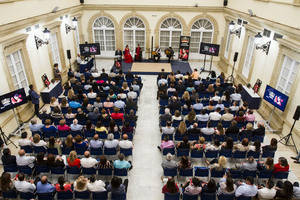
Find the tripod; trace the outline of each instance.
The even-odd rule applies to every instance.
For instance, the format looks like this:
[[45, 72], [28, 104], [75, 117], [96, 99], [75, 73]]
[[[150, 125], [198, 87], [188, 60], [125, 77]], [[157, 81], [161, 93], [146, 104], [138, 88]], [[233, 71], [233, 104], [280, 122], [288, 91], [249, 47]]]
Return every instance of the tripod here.
[[[292, 131], [294, 127], [297, 120], [294, 120], [294, 122], [290, 130], [289, 134], [283, 137], [279, 140], [279, 142], [287, 146], [293, 146], [295, 149], [298, 155], [298, 151], [292, 135]], [[292, 141], [291, 140], [292, 144], [289, 144], [289, 140], [291, 139]]]
[[17, 148], [17, 146], [10, 138], [11, 135], [8, 136], [7, 137], [0, 126], [0, 134], [1, 138], [5, 144], [5, 145], [9, 146], [7, 145], [12, 144]]
[[232, 73], [231, 74], [227, 79], [227, 81], [232, 82], [234, 85], [234, 76], [233, 75], [236, 62], [235, 60], [232, 68]]

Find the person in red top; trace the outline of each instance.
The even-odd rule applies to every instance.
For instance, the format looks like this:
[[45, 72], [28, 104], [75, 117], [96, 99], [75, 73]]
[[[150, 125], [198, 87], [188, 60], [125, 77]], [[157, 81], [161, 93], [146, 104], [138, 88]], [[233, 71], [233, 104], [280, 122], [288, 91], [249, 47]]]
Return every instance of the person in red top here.
[[124, 118], [124, 113], [119, 113], [119, 111], [120, 109], [115, 107], [113, 113], [110, 114], [112, 119], [115, 119], [113, 120], [118, 119], [122, 119], [123, 122]]
[[132, 57], [130, 53], [130, 51], [128, 45], [126, 45], [126, 47], [124, 51], [124, 59], [125, 63], [132, 63], [133, 61]]
[[241, 123], [245, 121], [246, 117], [244, 116], [244, 112], [243, 111], [239, 111], [238, 114], [238, 115], [233, 119], [239, 123]]
[[167, 185], [164, 185], [162, 189], [162, 193], [166, 193], [175, 194], [179, 192], [179, 188], [175, 182], [175, 179], [173, 178], [169, 178], [166, 184]]
[[70, 131], [70, 127], [66, 124], [66, 120], [65, 119], [61, 119], [59, 122], [59, 123], [58, 127], [57, 127], [59, 131]]
[[57, 192], [68, 192], [68, 191], [72, 192], [71, 184], [69, 183], [65, 183], [65, 180], [63, 176], [61, 176], [58, 178], [58, 182], [55, 186]]
[[81, 167], [80, 163], [80, 159], [78, 159], [76, 151], [71, 151], [68, 158], [67, 157], [67, 162], [69, 167], [76, 167], [80, 168]]
[[289, 170], [289, 166], [286, 158], [282, 157], [279, 157], [278, 162], [278, 163], [274, 165], [273, 173], [282, 172], [288, 172]]

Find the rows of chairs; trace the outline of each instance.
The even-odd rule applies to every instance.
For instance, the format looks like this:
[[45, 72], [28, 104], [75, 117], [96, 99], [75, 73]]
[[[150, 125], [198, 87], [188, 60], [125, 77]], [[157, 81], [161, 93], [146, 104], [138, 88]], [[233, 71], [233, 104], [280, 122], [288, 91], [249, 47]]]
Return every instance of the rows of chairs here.
[[[183, 193], [182, 196], [182, 200], [198, 200], [199, 198], [202, 200], [217, 200], [215, 199], [222, 200], [250, 200], [253, 198], [244, 196], [235, 197], [235, 194], [218, 194], [218, 195], [215, 193], [202, 193], [199, 195], [190, 195]], [[173, 194], [167, 193], [164, 196], [164, 200], [181, 200], [180, 193]]]
[[200, 177], [209, 179], [212, 178], [222, 178], [227, 170], [231, 175], [233, 179], [244, 179], [249, 176], [252, 176], [253, 178], [264, 179], [268, 179], [272, 177], [276, 179], [287, 179], [289, 174], [289, 172], [278, 172], [273, 174], [273, 170], [259, 170], [253, 171], [237, 169], [228, 169], [218, 170], [214, 168], [210, 169], [206, 167], [194, 166], [194, 168], [183, 169], [171, 168], [164, 168], [164, 176], [169, 177], [178, 177], [176, 176], [185, 177]]
[[[101, 192], [91, 192], [87, 191], [81, 192], [76, 191], [72, 192], [71, 191], [65, 192], [44, 193], [28, 193], [18, 192], [14, 190], [11, 190], [7, 192], [2, 192], [2, 194], [3, 198], [10, 199], [20, 199], [29, 200], [38, 198], [38, 200], [51, 200], [55, 199], [60, 200], [84, 199], [101, 200], [108, 200], [108, 196], [109, 196], [107, 191]], [[111, 193], [111, 200], [126, 200], [126, 194]]]

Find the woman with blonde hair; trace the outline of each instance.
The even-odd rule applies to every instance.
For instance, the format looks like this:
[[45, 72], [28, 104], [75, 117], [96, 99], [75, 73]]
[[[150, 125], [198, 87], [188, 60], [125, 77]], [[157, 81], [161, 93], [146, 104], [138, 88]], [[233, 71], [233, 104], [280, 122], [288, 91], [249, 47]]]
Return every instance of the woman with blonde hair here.
[[127, 82], [123, 82], [122, 86], [122, 90], [127, 91], [129, 91], [128, 83]]
[[195, 141], [192, 147], [192, 149], [199, 150], [200, 151], [201, 150], [205, 150], [206, 146], [205, 142], [205, 138], [203, 137], [199, 137], [199, 138], [198, 142]]
[[186, 101], [190, 100], [190, 96], [188, 91], [185, 91], [182, 96], [182, 98], [185, 102]]
[[68, 158], [67, 157], [67, 162], [69, 167], [76, 167], [80, 168], [80, 160], [77, 155], [76, 151], [71, 151]]
[[74, 190], [80, 192], [86, 191], [87, 189], [87, 187], [88, 179], [83, 176], [79, 176], [74, 183]]
[[55, 97], [51, 97], [50, 102], [50, 106], [51, 108], [58, 107], [60, 108], [59, 102], [58, 101]]
[[206, 91], [210, 93], [214, 93], [215, 89], [214, 90], [214, 85], [213, 84], [209, 84], [206, 90]]
[[219, 171], [223, 171], [221, 170], [226, 169], [227, 161], [226, 157], [222, 156], [220, 156], [219, 159], [216, 159], [216, 158], [209, 162], [206, 159], [206, 163], [211, 167], [209, 168], [217, 170]]
[[73, 88], [69, 89], [67, 96], [68, 100], [73, 100], [75, 96], [75, 93], [73, 89], [71, 89]]
[[186, 134], [187, 130], [186, 123], [183, 121], [182, 120], [179, 124], [179, 125], [176, 132], [177, 134], [182, 135]]

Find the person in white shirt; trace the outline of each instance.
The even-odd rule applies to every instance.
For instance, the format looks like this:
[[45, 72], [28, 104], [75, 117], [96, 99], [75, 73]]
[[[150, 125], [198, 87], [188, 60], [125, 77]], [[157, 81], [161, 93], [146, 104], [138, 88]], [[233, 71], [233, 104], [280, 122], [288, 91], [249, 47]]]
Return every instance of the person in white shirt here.
[[224, 103], [223, 105], [222, 100], [219, 100], [215, 107], [217, 110], [217, 108], [221, 108], [221, 110], [224, 110], [225, 108]]
[[78, 124], [78, 120], [76, 119], [74, 119], [72, 124], [70, 125], [71, 131], [81, 131], [83, 127], [82, 125]]
[[89, 143], [89, 147], [94, 149], [101, 148], [102, 148], [103, 144], [103, 142], [99, 139], [99, 135], [97, 134], [95, 134], [93, 138], [94, 139], [91, 139]]
[[80, 163], [83, 168], [91, 168], [95, 167], [98, 163], [98, 161], [94, 158], [90, 157], [90, 153], [89, 151], [85, 151], [84, 154], [84, 158], [82, 158], [80, 159]]
[[232, 121], [234, 117], [233, 114], [231, 114], [228, 108], [225, 108], [225, 113], [222, 115], [221, 120], [224, 121]]
[[241, 184], [237, 189], [235, 193], [236, 198], [237, 197], [241, 196], [252, 197], [256, 196], [258, 189], [257, 191], [257, 187], [258, 186], [254, 185], [254, 178], [252, 177], [247, 177], [245, 183], [241, 183]]
[[130, 87], [130, 90], [127, 94], [128, 99], [130, 96], [132, 99], [136, 99], [137, 97], [137, 93], [132, 89], [134, 88]]
[[90, 99], [94, 99], [98, 96], [97, 95], [95, 92], [94, 93], [92, 88], [89, 88], [89, 93], [87, 95], [88, 98]]
[[35, 183], [34, 185], [34, 180], [30, 180], [30, 182], [27, 181], [26, 182], [25, 177], [24, 173], [19, 173], [18, 176], [17, 180], [14, 183], [14, 185], [15, 187], [18, 192], [29, 193], [34, 193], [34, 192], [36, 188]]
[[209, 116], [203, 108], [200, 113], [201, 114], [196, 115], [197, 122], [198, 121], [205, 122], [209, 120]]
[[37, 124], [37, 119], [33, 118], [31, 121], [30, 125], [29, 126], [31, 132], [34, 132], [41, 131], [41, 129], [45, 126], [42, 124]]
[[138, 92], [140, 91], [140, 87], [135, 80], [134, 82], [133, 80], [133, 83], [131, 87], [133, 88], [133, 91]]
[[30, 139], [27, 139], [27, 132], [22, 132], [21, 137], [22, 138], [18, 140], [18, 143], [20, 147], [25, 146], [31, 146], [31, 142], [32, 143]]
[[274, 182], [272, 180], [268, 180], [266, 183], [266, 187], [263, 187], [259, 189], [257, 193], [258, 193], [258, 198], [261, 199], [274, 199], [274, 198], [276, 194], [276, 189], [274, 187]]
[[216, 91], [214, 96], [212, 97], [211, 98], [212, 101], [218, 102], [221, 98], [219, 95], [219, 93], [220, 92]]
[[300, 190], [299, 183], [298, 182], [294, 182], [293, 187], [293, 195], [295, 199], [300, 199]]
[[241, 94], [239, 94], [236, 90], [235, 93], [231, 94], [230, 97], [232, 101], [235, 101], [240, 102], [241, 100]]
[[33, 156], [27, 156], [26, 157], [25, 152], [22, 148], [20, 151], [19, 149], [18, 155], [16, 157], [16, 162], [18, 166], [28, 166], [32, 168], [34, 167], [34, 162], [36, 158]]
[[176, 128], [172, 127], [172, 122], [168, 121], [166, 124], [166, 127], [162, 127], [162, 134], [167, 134], [170, 135], [168, 134], [173, 135], [175, 133], [175, 129]]
[[125, 104], [126, 105], [124, 101], [121, 100], [121, 97], [118, 96], [117, 99], [118, 100], [114, 102], [114, 106], [120, 109], [121, 109], [125, 108]]
[[247, 162], [242, 163], [241, 168], [242, 169], [244, 170], [255, 171], [257, 170], [257, 163], [253, 157], [252, 156], [248, 158], [247, 157]]
[[76, 60], [79, 65], [80, 63], [81, 65], [82, 61], [80, 54], [77, 54], [77, 59]]
[[123, 135], [123, 141], [122, 139], [119, 143], [119, 147], [125, 149], [129, 149], [133, 147], [133, 143], [132, 142], [128, 140], [128, 135], [126, 134]]
[[107, 148], [117, 148], [119, 144], [119, 141], [115, 139], [114, 140], [114, 135], [110, 133], [109, 135], [108, 133], [107, 139], [104, 143], [104, 147]]
[[240, 110], [239, 109], [238, 103], [235, 101], [234, 101], [232, 106], [229, 107], [230, 110], [235, 112], [236, 111]]
[[89, 182], [87, 184], [87, 189], [91, 192], [102, 192], [106, 191], [105, 186], [106, 186], [104, 182], [101, 180], [96, 180], [96, 179], [94, 175], [89, 178]]
[[32, 146], [39, 147], [46, 147], [47, 145], [47, 143], [43, 140], [40, 139], [40, 135], [39, 134], [35, 134], [32, 139]]
[[202, 128], [201, 131], [204, 135], [211, 135], [215, 133], [215, 129], [212, 127], [212, 125], [210, 121], [207, 123], [207, 127], [206, 128]]
[[160, 86], [164, 83], [166, 86], [168, 83], [168, 82], [166, 78], [164, 77], [162, 77], [162, 78], [158, 80], [158, 86]]
[[194, 106], [192, 106], [194, 110], [198, 110], [196, 111], [201, 110], [203, 109], [203, 104], [202, 104], [200, 99], [197, 99], [195, 104], [192, 105]]
[[221, 113], [220, 115], [221, 108], [218, 107], [215, 111], [210, 113], [209, 116], [210, 120], [217, 121], [219, 121], [221, 118]]

